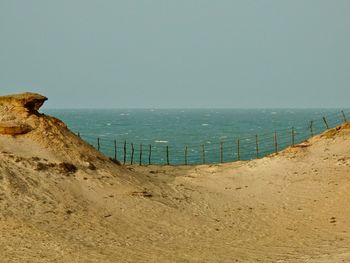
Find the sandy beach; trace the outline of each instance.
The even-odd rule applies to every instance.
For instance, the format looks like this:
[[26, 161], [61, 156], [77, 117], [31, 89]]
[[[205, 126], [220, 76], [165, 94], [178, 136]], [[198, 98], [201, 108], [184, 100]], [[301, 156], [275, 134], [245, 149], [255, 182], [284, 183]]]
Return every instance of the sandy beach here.
[[328, 131], [294, 147], [290, 147], [276, 154], [257, 160], [216, 165], [184, 166], [122, 166], [113, 162], [68, 130], [65, 124], [54, 118], [36, 113], [46, 99], [36, 94], [27, 94], [17, 97], [0, 97], [0, 127], [4, 127], [0, 136], [0, 262], [318, 262], [350, 262], [350, 179], [350, 127], [349, 123]]

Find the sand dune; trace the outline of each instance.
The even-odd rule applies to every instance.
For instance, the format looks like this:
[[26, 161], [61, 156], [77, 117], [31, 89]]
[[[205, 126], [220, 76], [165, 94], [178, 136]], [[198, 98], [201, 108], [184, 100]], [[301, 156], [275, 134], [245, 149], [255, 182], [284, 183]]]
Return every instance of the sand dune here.
[[350, 124], [346, 124], [317, 136], [302, 144], [258, 160], [217, 165], [183, 166], [121, 166], [114, 163], [69, 131], [63, 122], [36, 112], [43, 102], [37, 94], [0, 98], [0, 127], [6, 127], [0, 137], [0, 262], [350, 262], [350, 144]]

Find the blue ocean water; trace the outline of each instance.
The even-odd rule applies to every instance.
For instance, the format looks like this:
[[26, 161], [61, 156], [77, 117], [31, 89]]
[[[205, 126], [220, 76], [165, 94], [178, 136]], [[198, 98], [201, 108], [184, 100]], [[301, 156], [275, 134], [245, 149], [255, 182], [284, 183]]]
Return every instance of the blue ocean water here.
[[[116, 155], [118, 160], [124, 163], [124, 144], [126, 148], [125, 162], [130, 162], [148, 164], [150, 160], [152, 164], [182, 164], [186, 163], [191, 164], [229, 162], [239, 159], [243, 160], [252, 159], [272, 153], [276, 150], [280, 150], [293, 143], [298, 143], [326, 129], [326, 124], [323, 119], [324, 116], [330, 128], [343, 122], [344, 117], [340, 109], [141, 109], [108, 109], [104, 110], [86, 109], [45, 109], [44, 113], [58, 118], [65, 122], [72, 131], [79, 133], [82, 138], [97, 148], [99, 137], [100, 150], [110, 157], [115, 157], [114, 139], [116, 143]], [[350, 119], [350, 110], [344, 110], [346, 117]]]

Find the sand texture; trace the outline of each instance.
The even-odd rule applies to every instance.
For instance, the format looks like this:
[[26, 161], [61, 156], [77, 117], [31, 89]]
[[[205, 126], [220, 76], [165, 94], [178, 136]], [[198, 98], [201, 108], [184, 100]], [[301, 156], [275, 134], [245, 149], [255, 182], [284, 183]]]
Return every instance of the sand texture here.
[[12, 99], [0, 105], [0, 123], [13, 122], [30, 127], [30, 131], [19, 135], [0, 134], [0, 262], [231, 262], [350, 262], [350, 123], [332, 129], [301, 144], [278, 153], [258, 160], [217, 165], [185, 166], [121, 166], [113, 162], [68, 130], [65, 124], [54, 118], [37, 113], [36, 109], [14, 111]]

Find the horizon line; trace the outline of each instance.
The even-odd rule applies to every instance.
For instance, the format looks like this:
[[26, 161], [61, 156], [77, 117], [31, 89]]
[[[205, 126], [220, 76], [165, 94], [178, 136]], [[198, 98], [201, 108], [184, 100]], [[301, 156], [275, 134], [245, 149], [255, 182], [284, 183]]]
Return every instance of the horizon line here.
[[322, 109], [326, 109], [343, 110], [350, 109], [350, 107], [211, 107], [213, 108], [205, 107], [192, 107], [194, 108], [186, 107], [132, 107], [128, 108], [124, 107], [89, 107], [46, 107], [44, 106], [40, 109], [51, 110], [310, 110], [315, 109], [317, 110]]

